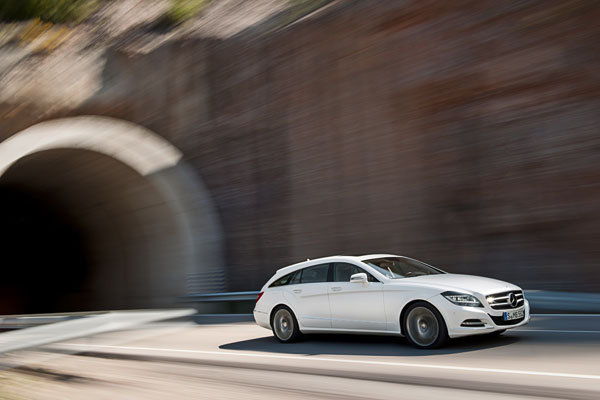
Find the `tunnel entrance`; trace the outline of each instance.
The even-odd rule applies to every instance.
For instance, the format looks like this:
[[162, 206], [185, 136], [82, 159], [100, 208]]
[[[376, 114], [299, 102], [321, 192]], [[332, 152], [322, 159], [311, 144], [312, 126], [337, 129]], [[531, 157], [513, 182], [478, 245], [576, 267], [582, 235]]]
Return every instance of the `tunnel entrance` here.
[[178, 306], [180, 296], [191, 293], [219, 291], [224, 290], [224, 271], [221, 227], [210, 195], [195, 172], [182, 159], [183, 153], [163, 138], [139, 125], [107, 117], [81, 116], [41, 122], [0, 141], [0, 314], [32, 313], [166, 307]]
[[0, 204], [3, 224], [0, 251], [3, 255], [2, 302], [3, 314], [74, 311], [152, 306], [164, 290], [160, 270], [169, 264], [168, 255], [176, 256], [180, 233], [172, 211], [163, 197], [149, 181], [127, 166], [106, 155], [82, 149], [56, 149], [35, 153], [21, 159], [10, 167], [0, 179]]
[[[81, 233], [72, 221], [55, 206], [42, 201], [32, 193], [18, 187], [0, 186], [0, 218], [2, 225], [0, 232], [0, 253], [3, 259], [2, 276], [0, 280], [0, 314], [35, 313], [51, 312], [65, 307], [77, 310], [80, 302], [73, 297], [84, 284], [88, 273]], [[69, 302], [75, 303], [70, 307]]]
[[209, 197], [201, 182], [181, 161], [181, 153], [162, 138], [134, 124], [102, 117], [74, 117], [41, 123], [0, 142], [0, 261], [2, 275], [0, 279], [0, 314], [36, 313], [164, 307], [176, 306], [180, 296], [193, 292], [222, 290], [222, 256], [220, 227]]

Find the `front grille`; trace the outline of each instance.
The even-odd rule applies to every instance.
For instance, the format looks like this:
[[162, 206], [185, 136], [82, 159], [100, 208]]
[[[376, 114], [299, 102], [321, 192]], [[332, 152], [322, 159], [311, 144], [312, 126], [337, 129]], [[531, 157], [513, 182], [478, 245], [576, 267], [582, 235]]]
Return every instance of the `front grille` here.
[[[524, 305], [524, 301], [523, 292], [519, 290], [517, 291], [510, 291], [499, 293], [485, 297], [492, 309], [497, 310], [505, 310], [518, 308]], [[509, 300], [510, 294], [514, 294], [517, 301], [516, 306], [510, 305]]]
[[512, 320], [505, 321], [503, 316], [493, 316], [488, 314], [495, 324], [499, 326], [514, 325], [519, 323], [523, 321], [525, 317], [524, 316], [520, 318]]

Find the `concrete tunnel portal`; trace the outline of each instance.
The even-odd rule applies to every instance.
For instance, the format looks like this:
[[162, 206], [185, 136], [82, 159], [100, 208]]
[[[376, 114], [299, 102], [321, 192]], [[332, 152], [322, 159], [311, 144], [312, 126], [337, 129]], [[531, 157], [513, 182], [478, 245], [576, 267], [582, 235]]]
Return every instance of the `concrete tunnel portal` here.
[[0, 314], [36, 313], [173, 306], [181, 295], [192, 292], [221, 290], [223, 280], [221, 230], [210, 196], [199, 179], [182, 160], [182, 153], [167, 141], [147, 129], [131, 123], [104, 117], [74, 117], [39, 123], [0, 142], [0, 254], [2, 258], [2, 278], [0, 282]]

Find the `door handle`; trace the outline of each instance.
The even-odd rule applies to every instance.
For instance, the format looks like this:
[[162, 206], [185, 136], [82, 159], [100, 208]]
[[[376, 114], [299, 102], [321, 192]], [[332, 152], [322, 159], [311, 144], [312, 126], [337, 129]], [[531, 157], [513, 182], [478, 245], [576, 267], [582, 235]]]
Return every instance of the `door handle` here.
[[337, 291], [341, 291], [343, 289], [340, 287], [332, 287], [331, 290], [337, 292]]
[[301, 289], [295, 289], [294, 288], [293, 293], [297, 293], [296, 294], [303, 292], [302, 291]]

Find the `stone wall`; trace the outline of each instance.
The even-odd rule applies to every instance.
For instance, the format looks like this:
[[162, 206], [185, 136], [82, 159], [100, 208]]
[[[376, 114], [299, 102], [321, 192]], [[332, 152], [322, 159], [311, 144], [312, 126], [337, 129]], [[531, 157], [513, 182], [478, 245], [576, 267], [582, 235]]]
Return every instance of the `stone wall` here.
[[[114, 50], [107, 53], [102, 89], [77, 109], [59, 110], [43, 118], [82, 114], [109, 115], [141, 124], [166, 138], [182, 151], [213, 195], [224, 230], [229, 290], [257, 290], [276, 269], [287, 264], [324, 255], [389, 252], [409, 255], [455, 272], [480, 274], [510, 280], [527, 288], [600, 291], [600, 183], [600, 51], [600, 8], [595, 1], [531, 1], [527, 2], [445, 1], [341, 1], [308, 18], [271, 34], [242, 34], [226, 39], [175, 40], [144, 56]], [[27, 107], [0, 122], [3, 136], [35, 122], [36, 114]]]
[[[329, 254], [392, 252], [411, 255], [457, 272], [478, 273], [512, 280], [528, 287], [580, 290], [600, 290], [599, 251], [595, 243], [600, 234], [600, 131], [600, 80], [596, 72], [600, 65], [599, 30], [594, 22], [600, 15], [590, 2], [534, 2], [510, 7], [493, 2], [432, 3], [380, 1], [346, 4], [262, 40], [235, 39], [212, 46], [207, 60], [211, 85], [209, 126], [198, 131], [208, 144], [194, 153], [201, 171], [215, 170], [217, 185], [226, 185], [226, 192], [216, 191], [230, 235], [231, 285], [236, 289], [256, 287], [279, 265]], [[220, 165], [236, 164], [224, 176], [216, 173]]]

